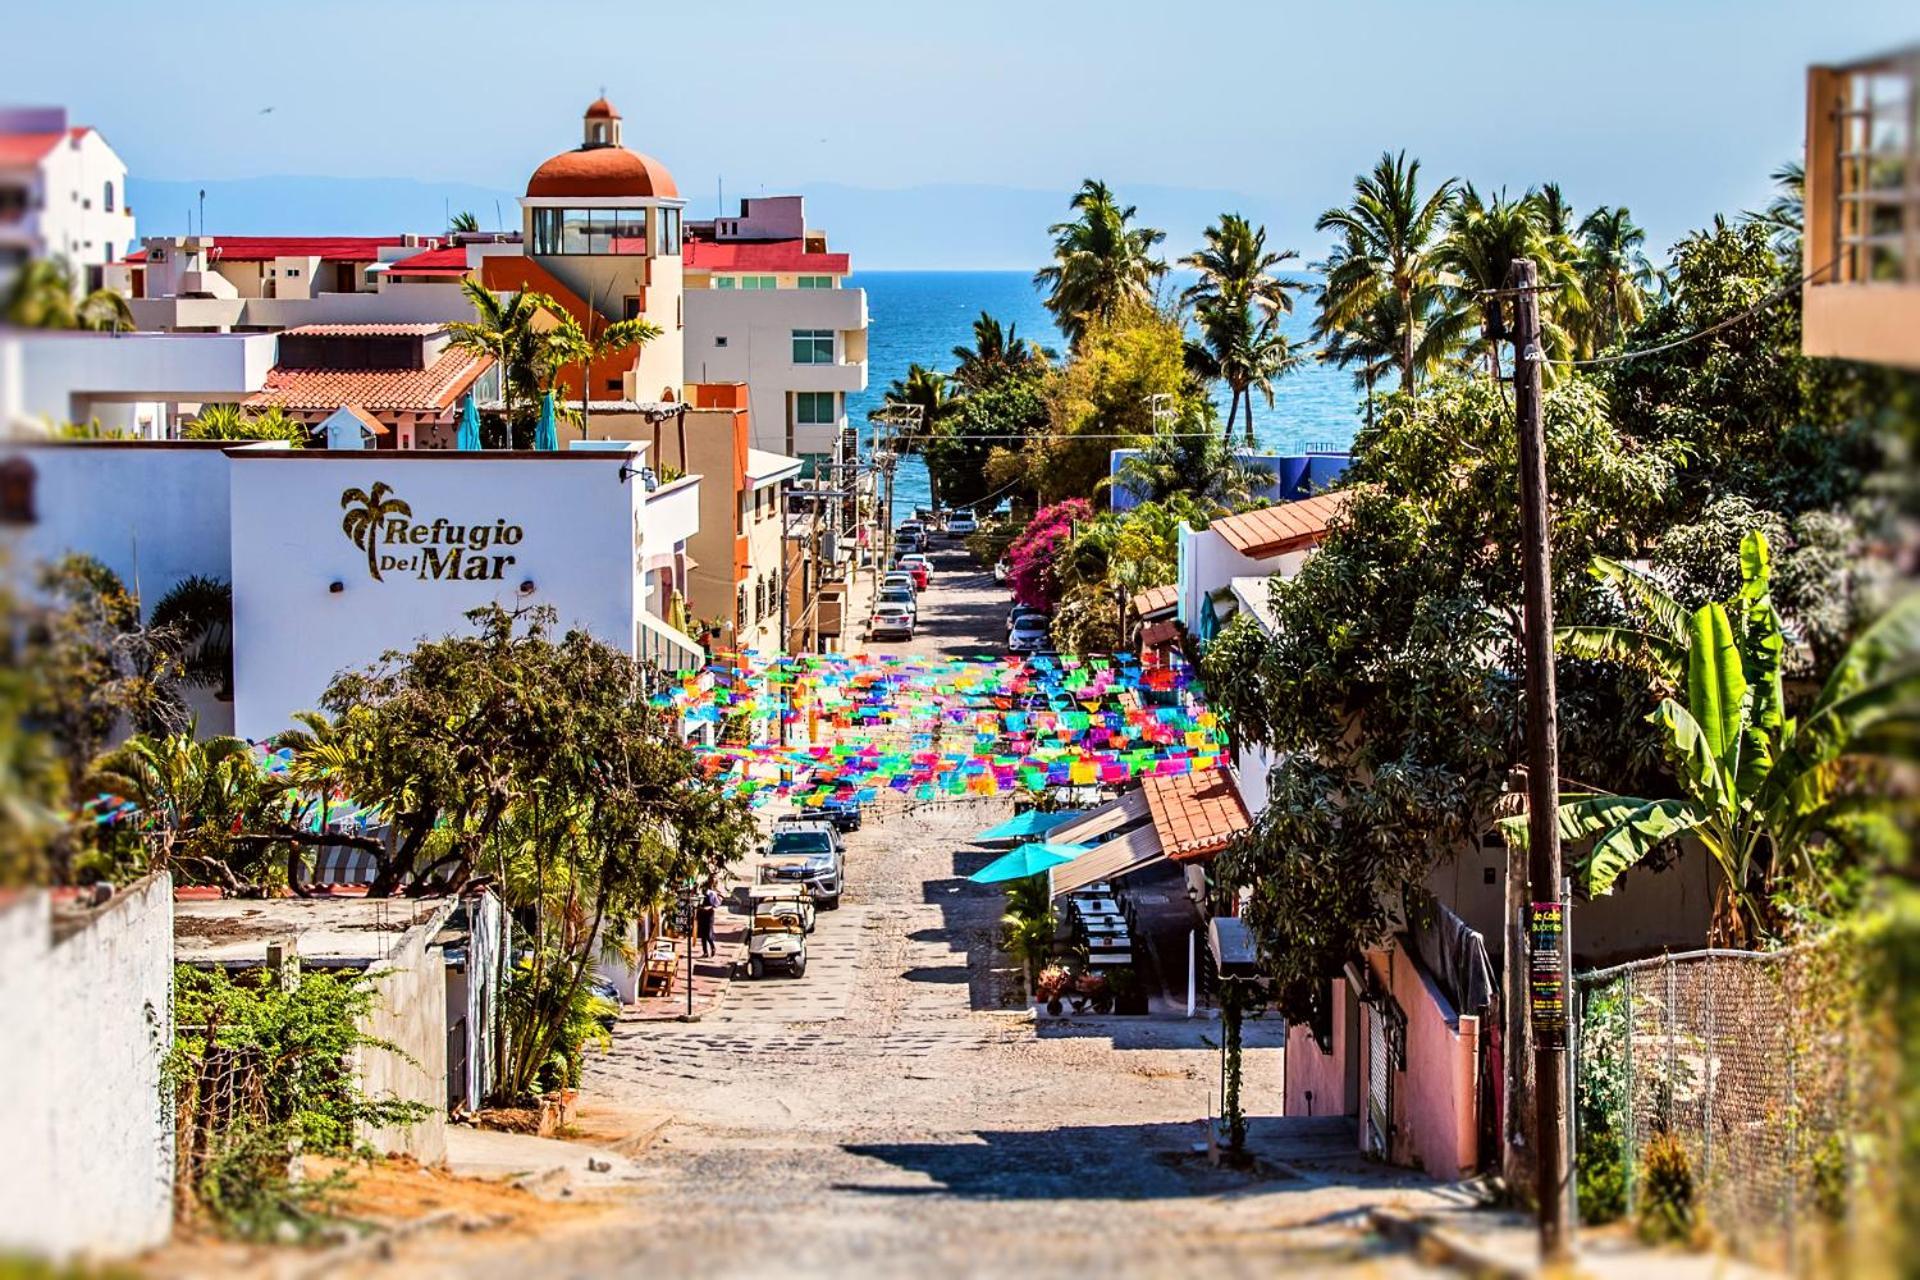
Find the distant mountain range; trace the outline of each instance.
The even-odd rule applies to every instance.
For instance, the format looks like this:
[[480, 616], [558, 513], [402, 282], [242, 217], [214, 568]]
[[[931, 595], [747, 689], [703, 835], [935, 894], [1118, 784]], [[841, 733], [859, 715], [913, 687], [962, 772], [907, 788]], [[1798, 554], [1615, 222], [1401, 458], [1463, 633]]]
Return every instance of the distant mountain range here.
[[[1066, 217], [1071, 192], [976, 185], [934, 185], [881, 189], [816, 183], [727, 193], [729, 208], [737, 208], [739, 195], [799, 193], [807, 198], [810, 225], [826, 230], [832, 248], [851, 253], [856, 270], [919, 269], [1031, 269], [1048, 258], [1047, 226]], [[206, 226], [215, 234], [389, 234], [439, 231], [454, 212], [472, 211], [484, 228], [518, 226], [517, 193], [470, 184], [421, 182], [409, 178], [266, 177], [196, 182], [128, 178], [128, 194], [142, 234], [182, 234], [199, 214], [199, 192], [205, 191]], [[1289, 225], [1271, 200], [1220, 190], [1124, 184], [1119, 193], [1139, 207], [1141, 221], [1169, 232], [1162, 250], [1170, 260], [1190, 251], [1205, 226], [1223, 211], [1239, 211], [1272, 227], [1271, 240], [1315, 256], [1307, 211], [1290, 211], [1298, 225]], [[689, 196], [692, 217], [711, 217], [715, 196], [698, 192]]]

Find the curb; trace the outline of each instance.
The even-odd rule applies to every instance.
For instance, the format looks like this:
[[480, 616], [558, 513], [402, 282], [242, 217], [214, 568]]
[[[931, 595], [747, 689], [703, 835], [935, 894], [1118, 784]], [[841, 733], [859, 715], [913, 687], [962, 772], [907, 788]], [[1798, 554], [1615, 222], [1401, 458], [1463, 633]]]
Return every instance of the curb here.
[[1497, 1280], [1526, 1280], [1538, 1274], [1534, 1267], [1516, 1264], [1508, 1258], [1494, 1253], [1426, 1217], [1391, 1208], [1374, 1208], [1367, 1212], [1372, 1228], [1386, 1238], [1411, 1248], [1422, 1260], [1449, 1267], [1469, 1275]]

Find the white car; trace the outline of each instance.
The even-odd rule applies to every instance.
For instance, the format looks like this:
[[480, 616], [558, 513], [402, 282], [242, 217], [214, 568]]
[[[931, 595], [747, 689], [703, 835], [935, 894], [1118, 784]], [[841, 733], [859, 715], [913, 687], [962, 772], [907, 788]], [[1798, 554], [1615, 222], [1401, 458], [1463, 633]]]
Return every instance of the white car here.
[[974, 514], [970, 511], [963, 510], [952, 514], [947, 523], [947, 533], [953, 537], [964, 537], [978, 532], [979, 524]]
[[1026, 614], [1016, 619], [1010, 629], [1009, 650], [1015, 653], [1033, 653], [1045, 651], [1051, 647], [1049, 620], [1045, 615]]
[[917, 599], [910, 586], [889, 583], [883, 586], [877, 598], [878, 604], [897, 604], [905, 606], [917, 625]]
[[890, 637], [912, 640], [915, 630], [915, 617], [910, 608], [896, 603], [883, 602], [876, 604], [870, 619], [868, 633], [870, 639]]

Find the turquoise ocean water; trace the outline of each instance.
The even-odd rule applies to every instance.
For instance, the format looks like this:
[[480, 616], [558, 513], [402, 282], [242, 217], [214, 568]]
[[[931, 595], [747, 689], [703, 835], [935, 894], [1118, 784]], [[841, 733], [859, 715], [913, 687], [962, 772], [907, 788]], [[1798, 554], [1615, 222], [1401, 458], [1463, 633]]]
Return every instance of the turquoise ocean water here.
[[[1065, 347], [1026, 272], [901, 272], [862, 272], [849, 277], [847, 285], [866, 289], [870, 316], [868, 390], [849, 398], [849, 420], [865, 430], [868, 411], [880, 404], [888, 386], [916, 362], [945, 372], [953, 366], [952, 347], [972, 344], [971, 325], [982, 309], [1055, 350]], [[1296, 451], [1310, 444], [1348, 445], [1360, 420], [1359, 393], [1353, 389], [1350, 374], [1310, 360], [1277, 384], [1274, 408], [1256, 398], [1255, 433], [1264, 452]], [[896, 477], [896, 517], [929, 501], [924, 467], [916, 457], [904, 460]], [[1284, 324], [1291, 339], [1304, 347], [1311, 324], [1307, 303], [1301, 302]], [[1223, 417], [1226, 393], [1218, 394]]]

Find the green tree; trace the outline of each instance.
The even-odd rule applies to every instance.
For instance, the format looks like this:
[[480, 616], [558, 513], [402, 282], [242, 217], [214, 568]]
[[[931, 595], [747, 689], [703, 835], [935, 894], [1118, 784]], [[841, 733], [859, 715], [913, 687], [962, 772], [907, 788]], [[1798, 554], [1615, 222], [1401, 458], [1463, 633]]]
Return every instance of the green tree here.
[[182, 678], [190, 685], [212, 689], [223, 700], [233, 697], [232, 584], [201, 575], [191, 575], [174, 585], [156, 603], [149, 618], [152, 626], [170, 633], [182, 660]]
[[[1811, 874], [1810, 844], [1867, 828], [1875, 838], [1892, 822], [1891, 810], [1846, 785], [1846, 766], [1866, 757], [1913, 758], [1913, 725], [1920, 720], [1920, 596], [1907, 596], [1857, 638], [1801, 717], [1789, 716], [1783, 676], [1787, 640], [1771, 598], [1772, 556], [1765, 536], [1754, 531], [1742, 541], [1738, 595], [1688, 612], [1645, 574], [1604, 558], [1594, 563], [1595, 576], [1621, 590], [1637, 615], [1638, 626], [1586, 626], [1561, 629], [1556, 642], [1579, 658], [1636, 662], [1684, 697], [1664, 696], [1651, 716], [1683, 794], [1658, 800], [1603, 794], [1570, 798], [1559, 807], [1559, 831], [1568, 842], [1592, 842], [1573, 862], [1577, 885], [1590, 896], [1609, 893], [1621, 874], [1668, 841], [1689, 838], [1705, 847], [1723, 876], [1716, 930], [1726, 944], [1752, 944], [1770, 929], [1765, 900], [1777, 879]], [[1501, 823], [1508, 840], [1524, 846], [1528, 836], [1525, 818]]]
[[1271, 408], [1274, 401], [1274, 380], [1300, 363], [1278, 323], [1278, 316], [1291, 312], [1293, 295], [1305, 288], [1302, 282], [1283, 279], [1274, 273], [1281, 264], [1298, 256], [1293, 250], [1277, 251], [1267, 249], [1265, 227], [1255, 227], [1239, 214], [1225, 214], [1205, 231], [1203, 247], [1180, 261], [1180, 265], [1196, 272], [1200, 278], [1181, 295], [1181, 304], [1192, 309], [1199, 336], [1187, 349], [1188, 367], [1199, 377], [1225, 381], [1231, 395], [1224, 431], [1230, 436], [1243, 401], [1246, 408], [1246, 439], [1250, 447], [1254, 443], [1252, 393], [1259, 390]]
[[[887, 421], [896, 417], [903, 408], [918, 409], [918, 415], [909, 426], [901, 427], [894, 437], [896, 450], [904, 454], [928, 454], [944, 425], [956, 411], [960, 402], [952, 395], [947, 376], [913, 362], [904, 379], [896, 379], [884, 394], [882, 404], [869, 412], [869, 421]], [[930, 469], [930, 497], [936, 508], [942, 505], [942, 495], [938, 485], [939, 477]]]
[[[1540, 298], [1542, 346], [1549, 359], [1564, 360], [1572, 356], [1575, 345], [1561, 317], [1579, 314], [1584, 305], [1575, 265], [1576, 248], [1570, 238], [1550, 236], [1545, 208], [1535, 191], [1511, 200], [1502, 191], [1487, 199], [1471, 183], [1461, 186], [1448, 214], [1446, 232], [1434, 250], [1434, 262], [1448, 275], [1451, 304], [1462, 330], [1477, 321], [1481, 326], [1481, 359], [1490, 379], [1501, 377], [1500, 333], [1512, 331], [1504, 322], [1496, 326], [1496, 318], [1512, 305], [1496, 292], [1505, 288], [1512, 262], [1519, 257], [1534, 260], [1544, 292]], [[1555, 371], [1551, 364], [1547, 368], [1549, 380]]]
[[285, 441], [293, 447], [303, 447], [312, 436], [312, 427], [288, 415], [281, 407], [271, 406], [252, 411], [231, 403], [204, 404], [194, 418], [184, 425], [183, 438], [197, 440], [264, 440]]
[[570, 314], [559, 324], [540, 337], [538, 346], [544, 363], [551, 371], [547, 382], [563, 365], [580, 364], [581, 378], [580, 431], [583, 440], [589, 435], [591, 416], [592, 364], [610, 356], [636, 349], [661, 336], [660, 327], [640, 317], [607, 323], [595, 312], [590, 311], [586, 327]]
[[169, 870], [187, 883], [215, 884], [234, 894], [259, 893], [265, 880], [260, 862], [271, 850], [271, 840], [239, 840], [235, 837], [276, 824], [287, 787], [262, 771], [245, 741], [227, 735], [199, 739], [192, 727], [162, 736], [134, 735], [96, 760], [88, 776], [88, 786], [131, 802], [139, 810], [133, 819], [148, 868]]
[[463, 210], [451, 218], [448, 229], [450, 235], [469, 234], [477, 233], [480, 229], [477, 217], [472, 211]]
[[1642, 251], [1646, 233], [1634, 223], [1626, 206], [1594, 209], [1580, 225], [1581, 259], [1579, 266], [1590, 311], [1590, 320], [1583, 349], [1589, 353], [1620, 343], [1628, 329], [1644, 319], [1647, 295], [1653, 280], [1653, 269]]
[[1331, 333], [1373, 313], [1383, 298], [1391, 298], [1395, 306], [1386, 313], [1398, 323], [1395, 343], [1401, 388], [1411, 391], [1419, 371], [1416, 299], [1438, 282], [1437, 244], [1456, 189], [1451, 178], [1423, 197], [1419, 185], [1419, 161], [1385, 152], [1370, 173], [1356, 178], [1351, 203], [1324, 211], [1316, 222], [1316, 231], [1338, 231], [1344, 239], [1341, 253], [1330, 262], [1320, 298], [1322, 328]]
[[973, 346], [954, 346], [952, 353], [957, 363], [951, 377], [952, 382], [968, 394], [985, 391], [1011, 379], [1025, 379], [1045, 371], [1057, 354], [1017, 335], [1017, 325], [1003, 324], [983, 310], [973, 324]]
[[524, 419], [531, 422], [541, 389], [542, 365], [540, 342], [544, 325], [536, 321], [543, 314], [557, 316], [565, 313], [553, 300], [535, 291], [523, 291], [503, 298], [469, 276], [461, 281], [461, 290], [475, 311], [476, 320], [449, 323], [450, 342], [457, 348], [492, 357], [501, 371], [503, 404], [509, 430]]
[[1120, 204], [1105, 183], [1088, 178], [1069, 204], [1076, 217], [1052, 226], [1054, 263], [1035, 273], [1034, 284], [1048, 292], [1044, 303], [1070, 344], [1077, 348], [1096, 323], [1111, 325], [1127, 310], [1151, 304], [1154, 284], [1167, 270], [1165, 263], [1153, 256], [1154, 247], [1166, 238], [1162, 230], [1132, 225], [1138, 209]]
[[62, 259], [33, 259], [22, 265], [0, 306], [7, 323], [21, 328], [132, 332], [137, 328], [126, 298], [111, 289], [99, 288], [83, 295], [69, 265]]
[[956, 509], [974, 507], [1010, 488], [1031, 493], [1026, 485], [997, 486], [988, 476], [995, 452], [1017, 451], [1049, 424], [1045, 391], [1047, 375], [1043, 367], [1033, 365], [1023, 372], [1007, 374], [969, 391], [951, 405], [923, 449], [931, 481], [937, 486], [943, 503]]

